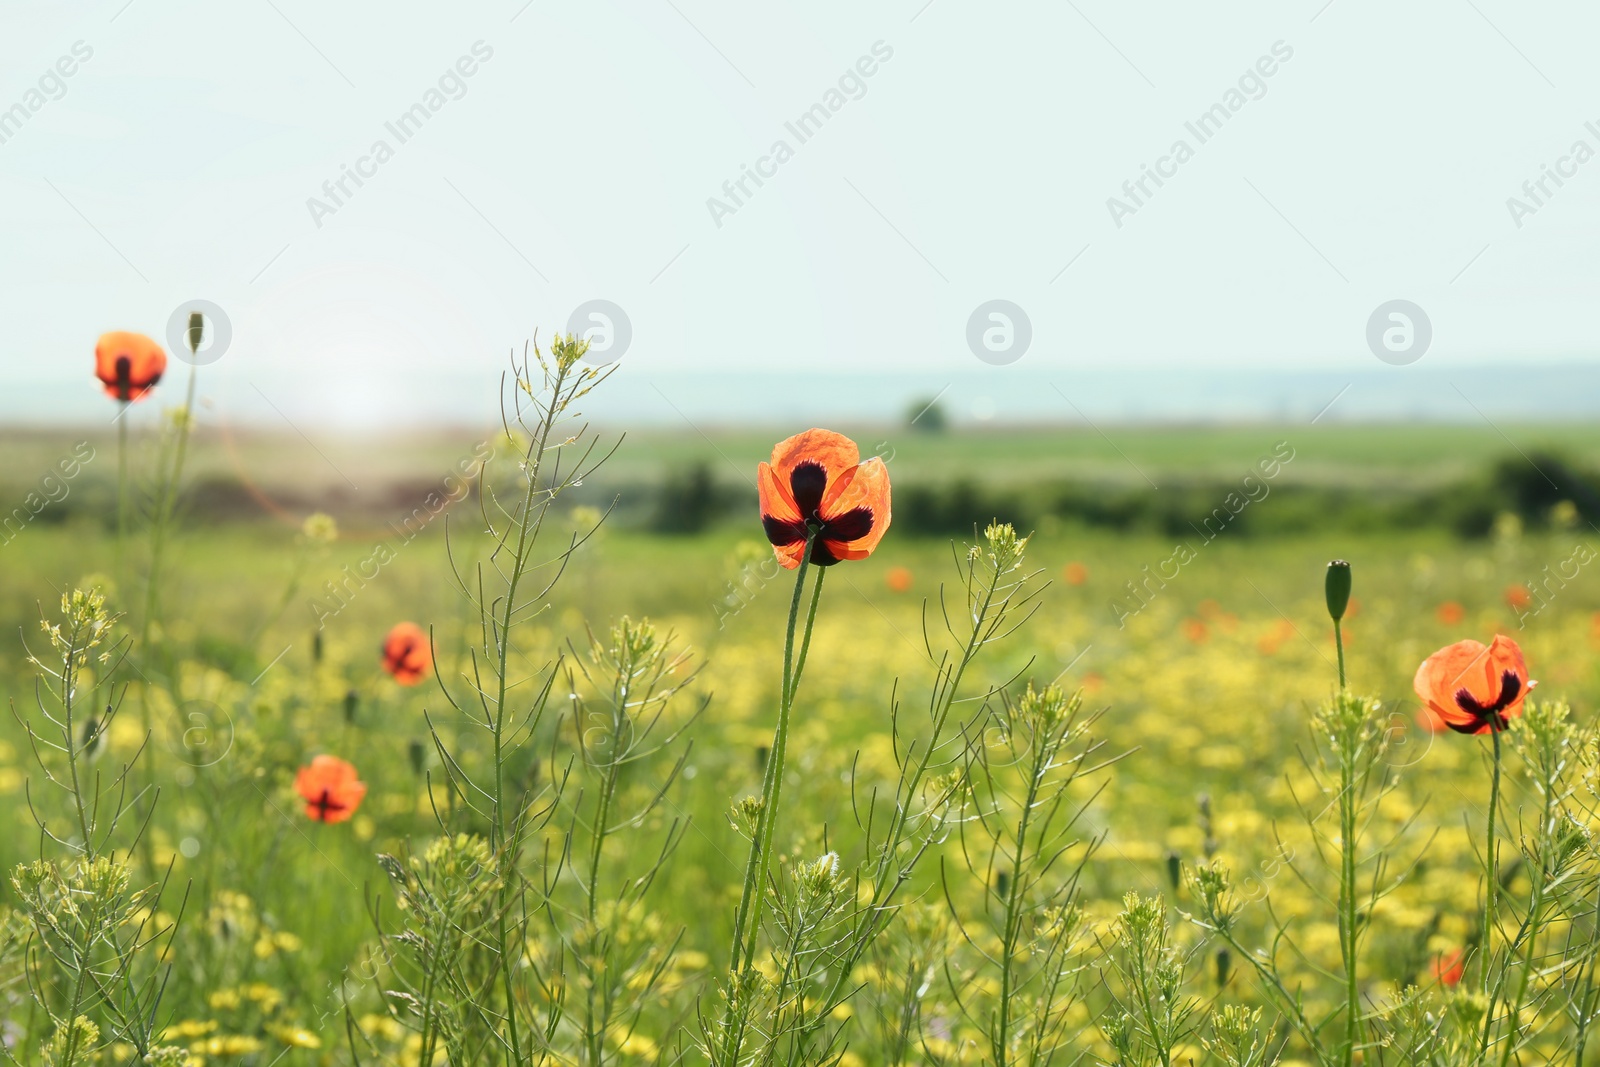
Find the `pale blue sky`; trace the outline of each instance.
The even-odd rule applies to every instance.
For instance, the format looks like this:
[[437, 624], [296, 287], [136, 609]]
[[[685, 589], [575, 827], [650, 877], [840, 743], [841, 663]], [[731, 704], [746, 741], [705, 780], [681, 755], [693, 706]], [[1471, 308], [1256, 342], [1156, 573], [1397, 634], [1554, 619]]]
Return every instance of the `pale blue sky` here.
[[[1199, 413], [1195, 374], [1213, 369], [1242, 392], [1347, 375], [1404, 392], [1468, 367], [1538, 365], [1552, 395], [1565, 391], [1560, 365], [1595, 365], [1600, 163], [1560, 164], [1578, 139], [1600, 150], [1600, 76], [1589, 54], [1600, 24], [1593, 6], [1461, 0], [1394, 5], [1370, 0], [1188, 4], [898, 2], [781, 7], [688, 0], [611, 3], [310, 4], [304, 0], [116, 0], [79, 4], [10, 0], [0, 12], [0, 115], [19, 104], [28, 114], [0, 146], [0, 308], [9, 341], [0, 357], [0, 418], [38, 422], [104, 414], [86, 379], [95, 335], [110, 328], [159, 334], [180, 302], [203, 297], [230, 311], [233, 347], [202, 375], [202, 392], [231, 417], [374, 425], [410, 419], [461, 421], [486, 410], [507, 349], [597, 297], [626, 309], [633, 333], [609, 414], [626, 419], [791, 417], [795, 396], [852, 409], [898, 411], [907, 395], [954, 381], [957, 410], [982, 393], [996, 417], [1040, 417], [1040, 382], [1098, 381], [1094, 411]], [[1415, 367], [1385, 367], [1364, 340], [1368, 315], [1395, 297], [1415, 301], [1432, 319], [1433, 346]], [[988, 367], [967, 349], [968, 316], [997, 297], [1021, 306], [1033, 326], [1031, 348], [1012, 366]], [[1195, 152], [1118, 227], [1106, 202], [1182, 138]], [[384, 140], [394, 152], [332, 213], [315, 220], [306, 202]], [[794, 152], [720, 221], [706, 203], [781, 140]], [[1278, 46], [1270, 77], [1245, 79], [1247, 99], [1203, 145], [1187, 128]], [[1516, 226], [1506, 201], [1558, 163], [1571, 174]], [[439, 105], [404, 144], [385, 126], [417, 103]], [[785, 126], [819, 102], [838, 109], [803, 143]], [[48, 73], [79, 44], [93, 54], [58, 84]], [[806, 389], [783, 387], [783, 374], [816, 376]]]

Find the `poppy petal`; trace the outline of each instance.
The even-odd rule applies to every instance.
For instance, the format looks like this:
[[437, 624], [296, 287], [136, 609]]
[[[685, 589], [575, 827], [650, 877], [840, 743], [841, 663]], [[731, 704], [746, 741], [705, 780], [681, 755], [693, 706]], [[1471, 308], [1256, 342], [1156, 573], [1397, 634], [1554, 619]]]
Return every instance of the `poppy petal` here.
[[802, 521], [802, 516], [796, 505], [788, 485], [788, 480], [779, 477], [778, 472], [765, 461], [758, 465], [758, 489], [760, 512], [764, 519], [770, 517], [781, 521], [798, 523]]
[[788, 484], [796, 467], [802, 463], [811, 462], [822, 468], [829, 484], [843, 472], [857, 465], [860, 460], [859, 449], [853, 441], [841, 434], [826, 429], [812, 429], [786, 439], [774, 447], [771, 462], [783, 484]]
[[1504, 635], [1496, 635], [1489, 647], [1488, 659], [1492, 665], [1489, 684], [1498, 696], [1505, 674], [1513, 674], [1522, 684], [1520, 690], [1501, 710], [1502, 716], [1513, 717], [1521, 714], [1523, 701], [1527, 693], [1536, 684], [1528, 679], [1528, 671], [1523, 653], [1515, 641]]
[[[891, 522], [890, 485], [887, 468], [881, 459], [875, 457], [857, 466], [831, 488], [822, 505], [821, 515], [833, 534], [832, 524], [849, 516], [848, 527], [837, 537], [828, 537], [830, 550], [841, 559], [855, 560], [865, 558], [875, 549]], [[860, 530], [856, 512], [865, 512], [870, 520], [866, 530]]]
[[1535, 684], [1528, 680], [1525, 659], [1515, 640], [1498, 634], [1491, 646], [1472, 640], [1465, 640], [1446, 647], [1433, 654], [1420, 666], [1414, 679], [1414, 688], [1432, 714], [1456, 732], [1478, 734], [1504, 727], [1508, 719], [1520, 715], [1526, 693]]
[[1482, 704], [1492, 701], [1480, 663], [1486, 656], [1487, 648], [1479, 641], [1467, 639], [1445, 647], [1427, 658], [1419, 667], [1414, 678], [1414, 688], [1417, 694], [1435, 715], [1448, 725], [1475, 725], [1474, 718], [1457, 703], [1456, 693], [1463, 689]]
[[159, 382], [166, 368], [167, 357], [160, 345], [147, 336], [133, 332], [115, 331], [104, 334], [98, 339], [95, 352], [96, 374], [108, 396], [125, 401], [139, 401]]

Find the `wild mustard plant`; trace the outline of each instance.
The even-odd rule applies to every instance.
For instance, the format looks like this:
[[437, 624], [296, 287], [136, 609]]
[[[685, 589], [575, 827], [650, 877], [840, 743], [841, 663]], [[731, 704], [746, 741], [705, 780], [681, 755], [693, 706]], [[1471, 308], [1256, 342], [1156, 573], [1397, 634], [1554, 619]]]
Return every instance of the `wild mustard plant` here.
[[[678, 720], [667, 719], [674, 699], [695, 681], [696, 671], [686, 650], [678, 648], [672, 634], [660, 634], [648, 620], [634, 621], [625, 616], [603, 637], [591, 634], [589, 652], [570, 656], [571, 721], [582, 770], [563, 788], [564, 832], [579, 889], [575, 899], [563, 893], [554, 931], [572, 960], [583, 999], [568, 1009], [575, 1017], [586, 1064], [600, 1065], [615, 1057], [617, 1049], [637, 1046], [645, 1036], [635, 1033], [642, 1012], [669, 973], [682, 932], [667, 933], [649, 912], [645, 896], [666, 867], [687, 829], [687, 820], [675, 813], [664, 830], [654, 836], [646, 832], [689, 757], [691, 745], [680, 741], [705, 704]], [[656, 781], [647, 777], [653, 763], [664, 755], [667, 765]], [[620, 832], [628, 835], [624, 851], [611, 839]]]
[[975, 956], [972, 967], [945, 971], [952, 998], [984, 1033], [983, 1062], [1000, 1067], [1016, 1064], [1040, 1067], [1066, 1057], [1076, 1037], [1072, 1009], [1084, 994], [1088, 933], [1080, 896], [1080, 880], [1099, 843], [1098, 837], [1079, 838], [1083, 816], [1099, 789], [1075, 789], [1077, 783], [1113, 763], [1099, 759], [1103, 745], [1088, 734], [1098, 716], [1082, 712], [1082, 693], [1069, 695], [1052, 685], [1037, 690], [1031, 683], [1018, 698], [1005, 697], [973, 751], [966, 774], [972, 790], [972, 814], [961, 822], [957, 837], [963, 864], [979, 891], [982, 908], [971, 915], [955, 901], [971, 896], [946, 890], [954, 922]]
[[45, 782], [58, 787], [68, 814], [59, 820], [29, 800], [42, 842], [58, 852], [18, 866], [10, 880], [23, 922], [22, 971], [36, 1013], [14, 1049], [10, 1040], [0, 1045], [9, 1062], [22, 1063], [30, 1053], [58, 1067], [94, 1062], [105, 1048], [124, 1044], [142, 1056], [161, 1055], [156, 1017], [168, 970], [166, 962], [177, 923], [157, 912], [167, 881], [136, 888], [127, 855], [144, 827], [119, 851], [116, 834], [140, 798], [129, 795], [131, 760], [105, 781], [93, 759], [117, 713], [114, 700], [98, 718], [79, 708], [81, 689], [94, 690], [91, 676], [96, 666], [112, 670], [124, 646], [113, 634], [118, 617], [108, 609], [100, 592], [76, 589], [62, 597], [60, 621], [40, 620], [52, 652], [28, 655], [47, 683], [38, 687], [38, 721], [21, 719]]
[[[532, 650], [517, 638], [549, 605], [548, 597], [582, 538], [576, 536], [547, 559], [536, 559], [539, 537], [555, 501], [603, 462], [572, 407], [609, 373], [581, 363], [588, 343], [557, 334], [548, 357], [536, 344], [512, 365], [510, 389], [502, 410], [505, 439], [518, 445], [509, 477], [486, 465], [478, 494], [487, 549], [483, 560], [466, 568], [450, 555], [456, 587], [478, 613], [478, 639], [460, 679], [471, 695], [459, 699], [439, 672], [441, 692], [458, 717], [487, 738], [486, 752], [430, 714], [427, 719], [433, 744], [443, 765], [448, 804], [437, 812], [442, 831], [454, 842], [467, 827], [481, 827], [489, 862], [474, 883], [473, 898], [443, 902], [438, 913], [447, 916], [468, 905], [468, 919], [434, 924], [434, 936], [460, 953], [471, 984], [449, 984], [417, 971], [407, 996], [407, 1022], [423, 1021], [427, 1050], [458, 1043], [475, 1055], [521, 1065], [559, 1059], [558, 1038], [566, 1008], [565, 952], [537, 949], [550, 940], [536, 924], [552, 918], [559, 876], [570, 858], [571, 841], [543, 833], [560, 807], [563, 781], [541, 780], [531, 745], [550, 732], [543, 728], [557, 682], [567, 676], [560, 654], [525, 677], [523, 657]], [[491, 899], [476, 900], [476, 883], [492, 885]], [[543, 854], [529, 857], [526, 846], [542, 839]]]
[[1105, 1039], [1116, 1053], [1120, 1067], [1170, 1067], [1183, 1062], [1180, 1055], [1197, 1035], [1201, 1001], [1184, 990], [1188, 957], [1173, 941], [1167, 906], [1159, 897], [1144, 897], [1133, 891], [1125, 897], [1110, 950], [1106, 978], [1114, 1001], [1101, 1026]]

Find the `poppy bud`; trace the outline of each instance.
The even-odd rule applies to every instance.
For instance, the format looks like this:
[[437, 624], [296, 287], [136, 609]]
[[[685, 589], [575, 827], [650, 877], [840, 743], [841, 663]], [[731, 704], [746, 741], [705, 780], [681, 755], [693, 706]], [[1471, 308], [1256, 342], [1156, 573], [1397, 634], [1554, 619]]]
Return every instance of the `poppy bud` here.
[[1348, 607], [1352, 586], [1351, 566], [1348, 562], [1341, 560], [1330, 561], [1326, 574], [1325, 585], [1326, 604], [1331, 617], [1336, 622], [1342, 620]]
[[359, 698], [357, 691], [351, 687], [345, 695], [343, 702], [343, 712], [346, 725], [354, 725]]
[[192, 353], [196, 355], [203, 339], [204, 325], [204, 316], [199, 312], [190, 312], [187, 333], [187, 341]]
[[1221, 947], [1216, 951], [1215, 960], [1217, 983], [1219, 987], [1226, 985], [1231, 971], [1231, 954], [1229, 948]]
[[1002, 898], [1007, 897], [1010, 887], [1010, 876], [1008, 871], [1004, 869], [998, 869], [995, 874], [995, 887], [996, 895]]
[[1176, 850], [1169, 850], [1166, 856], [1167, 874], [1174, 892], [1181, 886], [1181, 856]]
[[420, 777], [424, 770], [425, 749], [423, 743], [419, 740], [411, 740], [408, 745], [408, 756], [414, 773]]

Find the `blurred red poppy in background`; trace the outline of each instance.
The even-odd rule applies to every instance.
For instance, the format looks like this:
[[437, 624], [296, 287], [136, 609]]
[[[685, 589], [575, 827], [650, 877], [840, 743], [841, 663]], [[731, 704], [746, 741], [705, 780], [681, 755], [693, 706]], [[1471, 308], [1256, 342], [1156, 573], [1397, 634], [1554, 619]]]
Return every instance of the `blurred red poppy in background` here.
[[1506, 587], [1504, 594], [1505, 601], [1513, 610], [1522, 611], [1532, 604], [1532, 596], [1527, 587], [1520, 584], [1513, 584]]
[[118, 331], [102, 334], [96, 345], [96, 376], [102, 383], [107, 395], [124, 402], [141, 400], [158, 383], [166, 368], [167, 358], [163, 349], [152, 339], [142, 334]]
[[1446, 625], [1457, 625], [1462, 621], [1465, 615], [1465, 610], [1458, 602], [1448, 601], [1439, 605], [1436, 612], [1436, 616], [1439, 622]]
[[1064, 567], [1063, 574], [1064, 579], [1069, 585], [1080, 586], [1087, 582], [1088, 572], [1087, 568], [1083, 563], [1075, 561], [1069, 563]]
[[885, 576], [886, 585], [892, 592], [901, 593], [909, 591], [913, 584], [913, 574], [907, 567], [899, 566], [890, 569]]
[[859, 560], [871, 555], [890, 523], [890, 485], [886, 465], [877, 456], [860, 463], [858, 446], [845, 436], [825, 429], [813, 429], [781, 441], [773, 450], [771, 462], [758, 465], [758, 493], [764, 529], [781, 564], [788, 570], [800, 566], [808, 536], [814, 536], [809, 562], [826, 567], [843, 560]]
[[427, 676], [432, 666], [431, 649], [427, 635], [414, 623], [407, 621], [395, 625], [386, 637], [382, 651], [384, 669], [393, 676], [400, 685], [414, 686]]
[[355, 767], [345, 760], [328, 755], [317, 755], [309, 766], [303, 767], [297, 773], [295, 785], [296, 791], [305, 801], [307, 818], [327, 823], [342, 822], [352, 817], [365, 795], [367, 787], [358, 777]]
[[1527, 691], [1536, 683], [1530, 682], [1523, 654], [1516, 642], [1503, 635], [1497, 635], [1490, 646], [1468, 639], [1443, 648], [1423, 662], [1414, 676], [1414, 688], [1429, 712], [1452, 731], [1473, 734], [1504, 730], [1512, 717], [1520, 716]]
[[1458, 985], [1464, 974], [1464, 955], [1459, 949], [1436, 955], [1432, 965], [1433, 976], [1444, 986], [1453, 986]]

